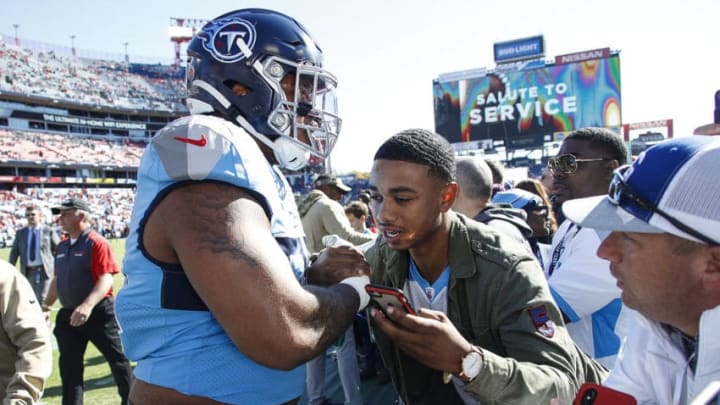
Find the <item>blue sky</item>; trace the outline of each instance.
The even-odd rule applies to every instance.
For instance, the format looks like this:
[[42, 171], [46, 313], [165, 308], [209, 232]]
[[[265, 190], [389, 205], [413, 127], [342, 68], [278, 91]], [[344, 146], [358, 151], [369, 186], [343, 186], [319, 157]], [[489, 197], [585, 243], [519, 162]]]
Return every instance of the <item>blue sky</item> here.
[[208, 0], [141, 1], [69, 0], [0, 0], [0, 35], [14, 36], [13, 24], [18, 24], [18, 36], [24, 39], [70, 46], [72, 34], [76, 48], [123, 54], [126, 41], [130, 55], [171, 60], [175, 54], [167, 33], [170, 17], [209, 19], [238, 7], [259, 7], [275, 9], [297, 18], [312, 32], [325, 52], [327, 68], [339, 77], [338, 93], [343, 129], [331, 162], [336, 171], [369, 170], [374, 152], [383, 141], [399, 130], [414, 127], [433, 128], [432, 79], [445, 72], [493, 66], [492, 43], [543, 34], [548, 56], [606, 47], [621, 50], [622, 113], [624, 123], [673, 118], [676, 136], [690, 135], [694, 128], [712, 121], [714, 92], [720, 88], [720, 54], [717, 50], [720, 36], [720, 0], [655, 1], [609, 0], [561, 0], [555, 1], [519, 0], [502, 2], [451, 0], [438, 1], [424, 0], [407, 1], [389, 0], [224, 1]]

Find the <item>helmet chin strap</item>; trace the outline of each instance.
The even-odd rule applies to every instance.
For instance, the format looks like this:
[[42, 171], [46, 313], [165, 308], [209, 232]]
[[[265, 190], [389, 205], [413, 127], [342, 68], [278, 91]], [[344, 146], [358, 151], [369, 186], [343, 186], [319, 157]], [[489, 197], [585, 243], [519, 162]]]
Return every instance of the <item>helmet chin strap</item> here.
[[273, 148], [274, 154], [280, 165], [286, 169], [296, 171], [301, 169], [307, 165], [311, 157], [311, 153], [286, 137], [280, 137], [273, 142], [275, 147]]
[[311, 157], [311, 153], [290, 139], [284, 136], [280, 136], [273, 141], [266, 136], [256, 131], [252, 125], [241, 115], [236, 115], [235, 120], [240, 126], [272, 150], [279, 165], [286, 169], [296, 171], [301, 169], [309, 163]]

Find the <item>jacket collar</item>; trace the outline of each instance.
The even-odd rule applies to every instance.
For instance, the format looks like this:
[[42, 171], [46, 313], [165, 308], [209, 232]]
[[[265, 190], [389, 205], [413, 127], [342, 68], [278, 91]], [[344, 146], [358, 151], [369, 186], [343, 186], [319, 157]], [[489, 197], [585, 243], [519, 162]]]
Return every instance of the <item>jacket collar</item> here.
[[469, 278], [474, 276], [476, 272], [475, 260], [472, 252], [481, 247], [481, 242], [472, 240], [465, 222], [467, 218], [458, 215], [451, 210], [449, 213], [450, 222], [449, 253], [449, 263], [451, 270], [451, 274], [453, 278]]
[[[482, 248], [480, 241], [471, 240], [466, 224], [467, 218], [459, 215], [452, 211], [448, 211], [448, 218], [450, 223], [449, 248], [449, 264], [451, 272], [451, 287], [455, 278], [468, 278], [473, 276], [476, 272], [474, 258], [472, 252]], [[408, 251], [397, 251], [390, 248], [384, 241], [381, 249], [387, 269], [389, 269], [387, 276], [393, 286], [400, 288], [404, 283], [407, 277], [410, 256]]]
[[720, 306], [704, 311], [700, 320], [699, 344], [698, 351], [698, 363], [696, 368], [698, 376], [710, 373], [718, 373], [720, 370], [720, 339], [717, 338], [718, 331], [720, 331]]

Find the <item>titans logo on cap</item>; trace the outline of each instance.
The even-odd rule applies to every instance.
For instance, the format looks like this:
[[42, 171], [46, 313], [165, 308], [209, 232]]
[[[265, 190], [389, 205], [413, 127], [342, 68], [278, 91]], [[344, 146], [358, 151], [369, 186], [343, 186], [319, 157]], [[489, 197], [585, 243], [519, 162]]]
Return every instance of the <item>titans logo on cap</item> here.
[[256, 41], [256, 32], [254, 26], [246, 20], [235, 18], [214, 21], [205, 26], [202, 33], [198, 34], [203, 41], [203, 47], [217, 60], [224, 63], [233, 63], [249, 57]]

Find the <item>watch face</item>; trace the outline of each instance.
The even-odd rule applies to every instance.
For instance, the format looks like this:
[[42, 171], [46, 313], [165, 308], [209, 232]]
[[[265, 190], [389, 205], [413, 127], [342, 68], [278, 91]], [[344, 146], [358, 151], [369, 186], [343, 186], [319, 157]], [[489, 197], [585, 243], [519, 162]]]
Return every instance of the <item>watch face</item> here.
[[462, 364], [462, 372], [468, 379], [472, 379], [476, 377], [479, 373], [481, 369], [482, 363], [482, 354], [475, 351], [472, 351], [466, 355], [463, 359]]

